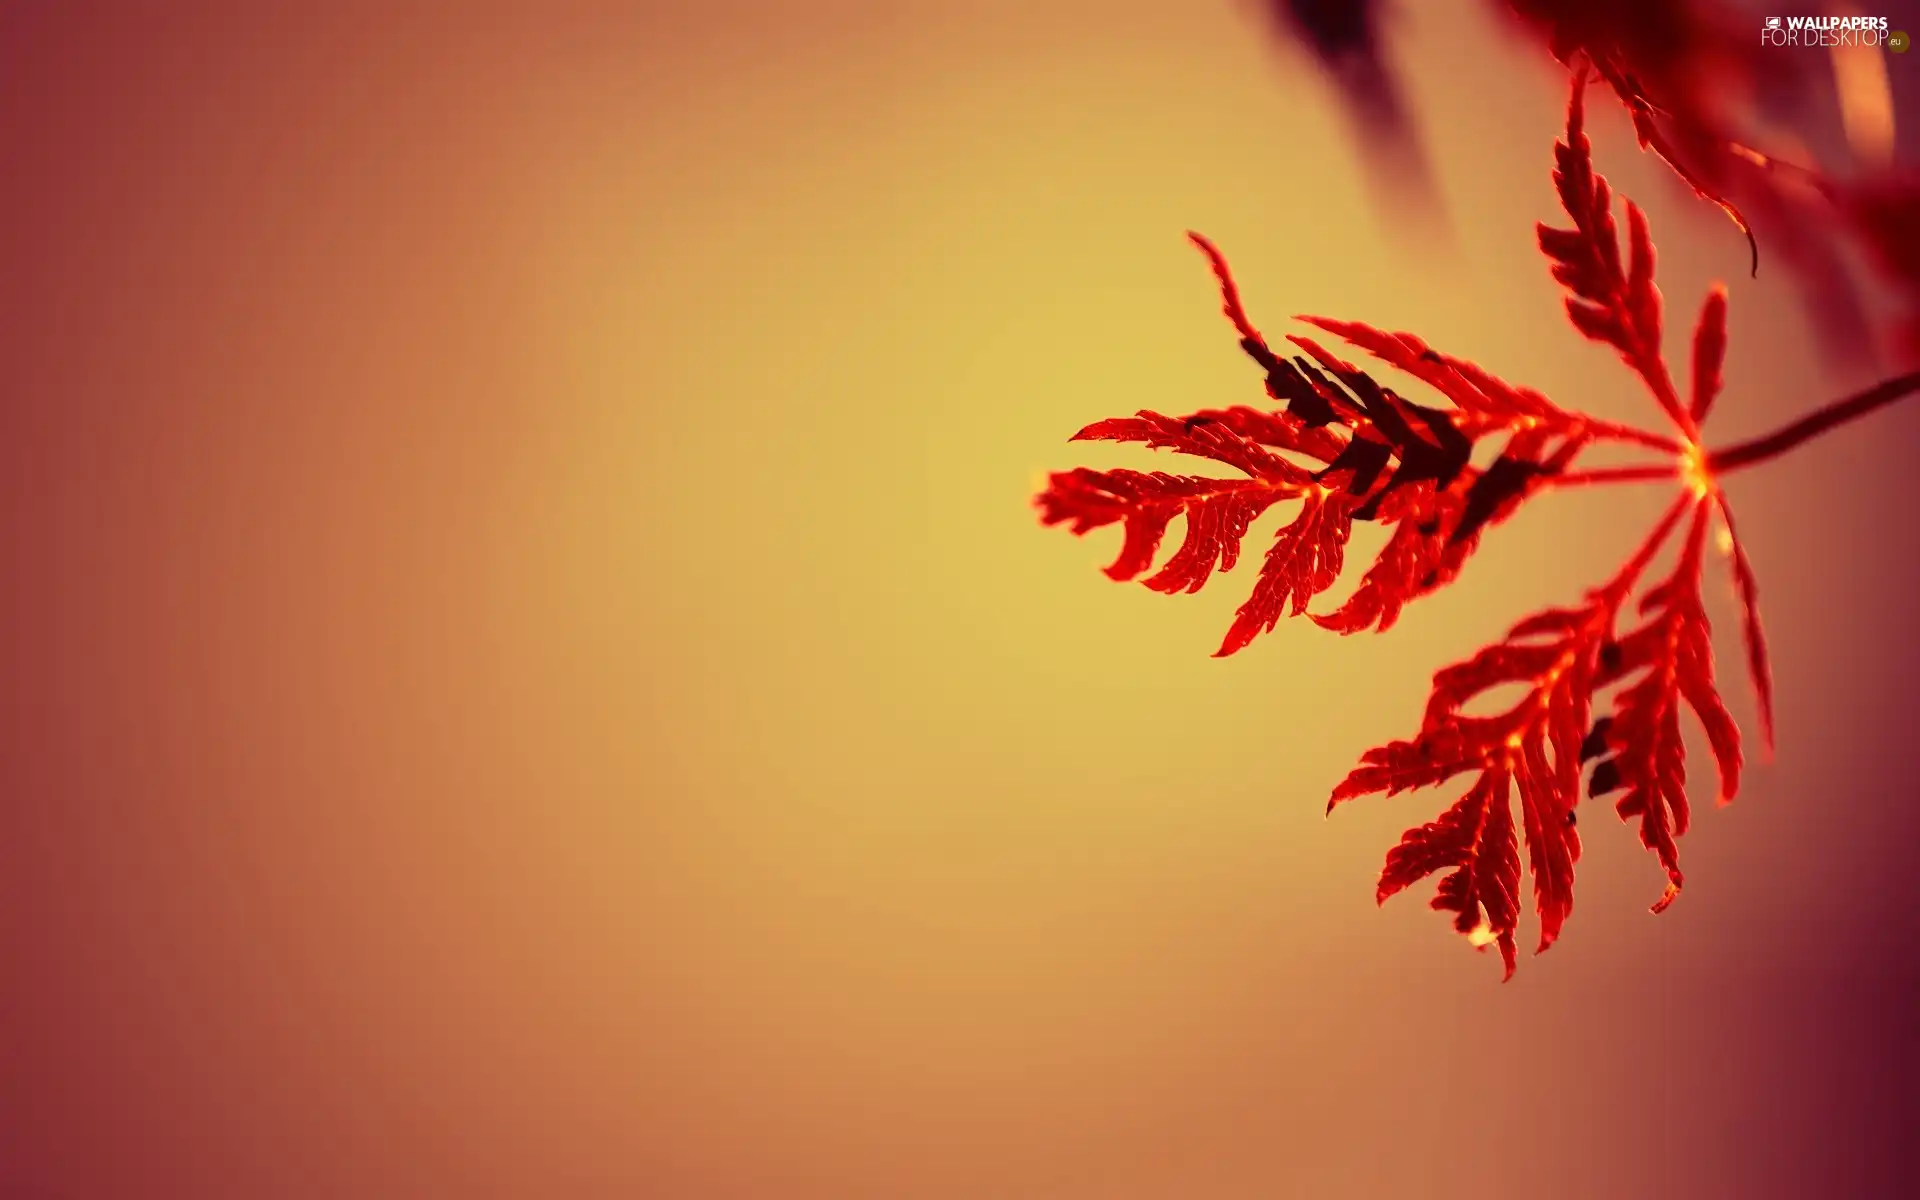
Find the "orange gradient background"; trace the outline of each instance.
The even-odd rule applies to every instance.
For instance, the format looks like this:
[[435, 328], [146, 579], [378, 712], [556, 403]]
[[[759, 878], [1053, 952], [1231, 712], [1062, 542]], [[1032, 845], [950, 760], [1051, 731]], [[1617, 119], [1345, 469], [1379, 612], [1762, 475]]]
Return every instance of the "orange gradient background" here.
[[[645, 1198], [1892, 1197], [1916, 1169], [1915, 621], [1918, 409], [1887, 412], [1730, 484], [1763, 585], [1779, 680], [1781, 751], [1723, 811], [1699, 756], [1686, 894], [1657, 920], [1658, 868], [1602, 804], [1589, 813], [1579, 907], [1561, 943], [1506, 984], [1412, 894], [1376, 910], [1371, 892], [1384, 850], [1446, 797], [1370, 798], [1323, 820], [1323, 798], [1363, 749], [1411, 730], [1432, 670], [1605, 575], [1663, 505], [1660, 488], [1550, 497], [1497, 531], [1457, 585], [1376, 638], [1289, 624], [1229, 661], [1209, 658], [1251, 578], [1248, 564], [1191, 598], [1104, 582], [1117, 537], [1040, 530], [1027, 501], [1047, 469], [1160, 463], [1135, 449], [1064, 444], [1102, 416], [1258, 401], [1187, 228], [1221, 242], [1267, 330], [1306, 310], [1402, 328], [1603, 416], [1654, 420], [1626, 371], [1568, 331], [1530, 229], [1554, 210], [1548, 171], [1561, 85], [1465, 0], [1415, 8], [1399, 42], [1456, 221], [1453, 235], [1387, 235], [1321, 82], [1229, 2], [644, 3], [7, 5], [0, 17], [4, 714], [0, 712], [0, 1194], [12, 1200]], [[1675, 330], [1714, 277], [1732, 276], [1735, 341], [1716, 438], [1751, 436], [1861, 381], [1821, 370], [1782, 273], [1745, 279], [1745, 245], [1643, 159], [1612, 110], [1595, 119], [1603, 170], [1651, 210]], [[1750, 730], [1727, 594], [1715, 577], [1725, 687]]]

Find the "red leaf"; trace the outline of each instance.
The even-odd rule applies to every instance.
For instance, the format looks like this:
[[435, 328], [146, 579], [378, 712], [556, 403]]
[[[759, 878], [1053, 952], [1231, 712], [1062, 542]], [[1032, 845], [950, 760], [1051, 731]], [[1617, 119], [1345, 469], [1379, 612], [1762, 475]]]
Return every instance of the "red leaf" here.
[[1147, 582], [1158, 590], [1199, 590], [1217, 560], [1222, 571], [1232, 568], [1248, 524], [1271, 504], [1289, 494], [1288, 486], [1260, 480], [1227, 480], [1121, 470], [1102, 472], [1081, 468], [1049, 476], [1049, 488], [1035, 499], [1045, 525], [1069, 523], [1076, 536], [1116, 522], [1123, 522], [1125, 537], [1119, 557], [1104, 571], [1114, 581], [1132, 580], [1151, 567], [1166, 529], [1175, 516], [1186, 515], [1189, 524], [1183, 544], [1160, 574]]
[[1542, 739], [1536, 732], [1524, 738], [1516, 764], [1516, 775], [1523, 813], [1525, 837], [1529, 852], [1529, 870], [1534, 882], [1535, 905], [1541, 924], [1536, 954], [1547, 950], [1557, 939], [1573, 908], [1575, 868], [1581, 849], [1570, 792], [1561, 786], [1560, 772], [1548, 763]]
[[1629, 222], [1629, 266], [1624, 295], [1630, 322], [1645, 346], [1657, 354], [1662, 343], [1663, 325], [1662, 298], [1654, 282], [1656, 254], [1645, 214], [1634, 202], [1625, 201]]
[[[1054, 475], [1036, 502], [1045, 525], [1067, 524], [1077, 535], [1120, 522], [1126, 537], [1107, 574], [1117, 580], [1135, 579], [1150, 569], [1173, 518], [1186, 518], [1182, 545], [1145, 584], [1162, 592], [1194, 592], [1235, 564], [1250, 523], [1280, 499], [1302, 498], [1304, 510], [1276, 536], [1257, 582], [1216, 653], [1229, 656], [1275, 626], [1283, 612], [1302, 615], [1313, 598], [1337, 582], [1353, 520], [1381, 520], [1396, 530], [1345, 606], [1314, 621], [1347, 632], [1391, 626], [1406, 603], [1452, 580], [1476, 547], [1481, 526], [1504, 517], [1533, 491], [1530, 475], [1517, 487], [1489, 490], [1490, 478], [1469, 466], [1475, 439], [1511, 430], [1507, 454], [1536, 455], [1552, 436], [1565, 435], [1562, 466], [1594, 423], [1560, 409], [1538, 393], [1504, 383], [1470, 363], [1436, 354], [1417, 338], [1323, 318], [1308, 319], [1432, 386], [1455, 407], [1446, 411], [1413, 403], [1307, 337], [1288, 337], [1306, 356], [1281, 360], [1248, 317], [1226, 259], [1208, 239], [1190, 233], [1219, 282], [1223, 311], [1240, 336], [1242, 348], [1265, 370], [1269, 398], [1287, 403], [1286, 411], [1213, 408], [1179, 419], [1150, 411], [1089, 424], [1073, 440], [1131, 442], [1219, 462], [1248, 477], [1236, 479], [1084, 468]], [[1313, 473], [1286, 454], [1327, 464]]]
[[1292, 616], [1300, 616], [1313, 598], [1333, 585], [1342, 570], [1353, 504], [1346, 496], [1326, 494], [1323, 488], [1308, 492], [1299, 517], [1279, 532], [1266, 557], [1260, 577], [1250, 598], [1239, 608], [1235, 620], [1215, 657], [1227, 657], [1248, 645], [1258, 633], [1272, 631], [1290, 601]]
[[1626, 364], [1642, 376], [1656, 400], [1684, 433], [1692, 434], [1693, 424], [1680, 408], [1662, 357], [1662, 298], [1654, 281], [1655, 251], [1644, 213], [1628, 200], [1628, 259], [1623, 268], [1612, 208], [1613, 195], [1605, 179], [1593, 170], [1591, 144], [1584, 131], [1584, 95], [1587, 73], [1584, 68], [1575, 73], [1569, 100], [1565, 140], [1556, 144], [1554, 181], [1563, 207], [1576, 226], [1571, 231], [1538, 225], [1537, 238], [1541, 250], [1553, 263], [1552, 276], [1571, 292], [1565, 306], [1571, 323], [1586, 338], [1615, 348]]
[[[1381, 898], [1446, 865], [1465, 865], [1459, 833], [1470, 816], [1476, 829], [1505, 830], [1503, 857], [1479, 865], [1460, 882], [1447, 881], [1436, 905], [1460, 913], [1459, 932], [1471, 933], [1477, 926], [1468, 913], [1484, 911], [1488, 933], [1500, 942], [1511, 975], [1519, 869], [1507, 804], [1509, 779], [1518, 781], [1537, 909], [1541, 920], [1540, 951], [1553, 944], [1572, 909], [1574, 866], [1581, 851], [1572, 816], [1578, 797], [1578, 750], [1586, 728], [1595, 663], [1623, 589], [1598, 592], [1583, 609], [1545, 611], [1513, 628], [1506, 640], [1436, 674], [1421, 733], [1413, 742], [1395, 742], [1370, 751], [1330, 798], [1329, 809], [1358, 795], [1433, 786], [1466, 771], [1479, 771], [1479, 779], [1461, 802], [1436, 824], [1410, 831], [1389, 858], [1381, 886]], [[1496, 717], [1463, 717], [1458, 710], [1478, 696], [1510, 682], [1531, 684], [1526, 697]], [[1504, 901], [1492, 904], [1480, 880], [1497, 878]], [[1471, 899], [1479, 909], [1462, 908]]]
[[1617, 695], [1606, 741], [1615, 754], [1595, 768], [1594, 796], [1623, 786], [1616, 810], [1623, 819], [1639, 818], [1641, 843], [1655, 852], [1670, 882], [1653, 911], [1663, 911], [1683, 886], [1676, 841], [1689, 826], [1685, 757], [1679, 718], [1682, 700], [1693, 710], [1706, 734], [1719, 770], [1721, 803], [1731, 801], [1739, 789], [1742, 760], [1739, 733], [1715, 687], [1710, 627], [1700, 593], [1701, 556], [1710, 508], [1704, 501], [1692, 503], [1693, 520], [1674, 574], [1643, 597], [1640, 608], [1652, 618], [1621, 641], [1618, 667], [1607, 674], [1615, 679], [1644, 670], [1643, 678]]
[[[1503, 810], [1508, 778], [1517, 780], [1540, 932], [1537, 953], [1554, 944], [1573, 908], [1574, 868], [1581, 851], [1574, 814], [1579, 798], [1580, 769], [1595, 689], [1631, 668], [1625, 663], [1606, 666], [1617, 611], [1691, 502], [1676, 503], [1645, 543], [1608, 584], [1592, 593], [1580, 608], [1544, 610], [1512, 627], [1505, 639], [1436, 674], [1418, 738], [1372, 749], [1331, 795], [1328, 810], [1359, 795], [1396, 792], [1437, 785], [1461, 773], [1480, 773], [1468, 796], [1437, 824], [1410, 831], [1390, 858], [1382, 882], [1382, 897], [1449, 863], [1435, 847], [1459, 847], [1453, 835], [1467, 814], [1483, 821], [1489, 797], [1500, 796]], [[1468, 895], [1478, 900], [1487, 915], [1489, 933], [1506, 948], [1517, 924], [1517, 907], [1488, 906], [1484, 894], [1469, 886], [1477, 876], [1441, 892], [1450, 909]], [[1493, 689], [1516, 683], [1528, 686], [1525, 695], [1507, 711], [1491, 717], [1465, 716], [1461, 709]], [[1515, 857], [1508, 892], [1518, 889], [1518, 865]]]
[[1138, 442], [1154, 449], [1169, 448], [1181, 453], [1214, 460], [1236, 468], [1250, 476], [1302, 487], [1311, 481], [1308, 471], [1270, 451], [1267, 446], [1304, 453], [1321, 444], [1312, 434], [1325, 432], [1304, 430], [1281, 414], [1253, 414], [1252, 419], [1208, 412], [1184, 418], [1170, 417], [1144, 410], [1132, 418], [1116, 418], [1090, 424], [1074, 435], [1072, 441]]
[[1704, 423], [1723, 385], [1723, 368], [1727, 345], [1727, 324], [1728, 306], [1727, 291], [1723, 285], [1714, 285], [1704, 303], [1695, 330], [1692, 348], [1692, 384], [1689, 411], [1696, 424]]
[[1246, 313], [1229, 266], [1223, 254], [1211, 240], [1196, 232], [1189, 231], [1188, 238], [1206, 257], [1219, 285], [1222, 297], [1223, 313], [1244, 339], [1265, 348], [1265, 339], [1252, 325]]
[[1482, 947], [1492, 940], [1499, 944], [1507, 978], [1517, 965], [1514, 931], [1517, 926], [1520, 867], [1510, 805], [1510, 772], [1504, 767], [1490, 768], [1459, 802], [1437, 821], [1407, 832], [1388, 857], [1376, 891], [1380, 903], [1410, 884], [1448, 867], [1456, 868], [1441, 883], [1431, 907], [1455, 913], [1455, 929]]
[[1478, 533], [1458, 541], [1449, 540], [1465, 509], [1465, 493], [1478, 473], [1466, 475], [1453, 487], [1437, 492], [1428, 484], [1415, 485], [1400, 503], [1383, 506], [1379, 519], [1393, 524], [1395, 530], [1353, 594], [1334, 613], [1309, 615], [1320, 627], [1347, 635], [1368, 630], [1384, 633], [1393, 627], [1406, 604], [1453, 581], [1480, 542]]
[[1612, 196], [1604, 178], [1593, 171], [1590, 144], [1583, 130], [1583, 98], [1586, 70], [1576, 72], [1569, 102], [1566, 141], [1556, 144], [1556, 182], [1565, 209], [1576, 225], [1574, 230], [1537, 229], [1541, 248], [1555, 264], [1552, 275], [1574, 294], [1565, 301], [1570, 320], [1585, 337], [1613, 347], [1647, 386], [1654, 399], [1689, 443], [1698, 440], [1698, 422], [1680, 400], [1663, 356], [1663, 300], [1654, 279], [1656, 254], [1644, 212], [1628, 200], [1628, 263], [1622, 269], [1616, 231], [1611, 216]]
[[1365, 324], [1307, 315], [1295, 318], [1332, 333], [1386, 363], [1418, 379], [1454, 403], [1462, 411], [1461, 427], [1473, 429], [1475, 438], [1493, 430], [1543, 427], [1560, 433], [1580, 428], [1583, 419], [1561, 409], [1539, 392], [1506, 383], [1472, 363], [1433, 351], [1421, 338], [1409, 333], [1390, 333]]
[[[1441, 818], [1408, 831], [1388, 856], [1377, 889], [1381, 901], [1426, 876], [1445, 872], [1434, 901], [1476, 945], [1499, 944], [1509, 977], [1516, 961], [1522, 838], [1544, 952], [1570, 919], [1581, 840], [1575, 828], [1584, 764], [1594, 758], [1589, 794], [1621, 793], [1615, 806], [1666, 870], [1668, 886], [1653, 910], [1663, 911], [1683, 886], [1677, 846], [1691, 819], [1680, 709], [1692, 709], [1715, 758], [1722, 804], [1737, 796], [1744, 764], [1739, 733], [1716, 686], [1709, 620], [1700, 594], [1703, 546], [1712, 509], [1723, 514], [1764, 738], [1772, 743], [1772, 687], [1753, 574], [1716, 475], [1769, 458], [1826, 429], [1920, 389], [1919, 376], [1891, 380], [1764, 437], [1709, 454], [1698, 434], [1722, 387], [1728, 335], [1725, 289], [1709, 293], [1694, 329], [1690, 394], [1683, 405], [1661, 351], [1663, 301], [1654, 279], [1658, 258], [1644, 213], [1629, 201], [1623, 256], [1606, 181], [1593, 171], [1577, 78], [1553, 178], [1575, 228], [1537, 231], [1578, 329], [1618, 350], [1680, 429], [1681, 441], [1596, 420], [1429, 348], [1418, 336], [1316, 316], [1301, 319], [1427, 385], [1452, 405], [1446, 411], [1412, 402], [1306, 336], [1288, 336], [1302, 354], [1282, 360], [1249, 321], [1223, 256], [1196, 234], [1220, 284], [1223, 308], [1281, 411], [1220, 408], [1177, 419], [1150, 412], [1088, 425], [1078, 439], [1128, 441], [1223, 463], [1243, 479], [1083, 469], [1056, 474], [1038, 500], [1045, 524], [1067, 524], [1078, 534], [1118, 522], [1126, 537], [1109, 575], [1131, 579], [1149, 570], [1174, 515], [1187, 520], [1181, 548], [1145, 583], [1162, 591], [1193, 591], [1234, 564], [1251, 521], [1279, 500], [1298, 498], [1303, 507], [1274, 537], [1254, 586], [1216, 653], [1233, 654], [1290, 612], [1297, 617], [1339, 577], [1352, 521], [1377, 519], [1393, 529], [1351, 597], [1332, 613], [1310, 614], [1318, 625], [1345, 633], [1391, 627], [1408, 602], [1452, 582], [1487, 530], [1548, 486], [1677, 479], [1685, 489], [1637, 551], [1579, 606], [1541, 611], [1513, 626], [1505, 638], [1436, 673], [1417, 735], [1367, 750], [1327, 803], [1431, 787], [1469, 773], [1474, 779]], [[1575, 457], [1596, 440], [1635, 444], [1671, 455], [1666, 464], [1568, 472]], [[1641, 594], [1640, 580], [1685, 517], [1691, 519], [1671, 574]], [[1497, 715], [1468, 715], [1474, 701], [1514, 684], [1524, 695]], [[1482, 471], [1471, 464], [1476, 441], [1498, 432], [1506, 438], [1501, 454]], [[1614, 629], [1637, 594], [1640, 623], [1619, 637]], [[1610, 715], [1594, 721], [1595, 696], [1614, 687]]]
[[1771, 670], [1767, 646], [1760, 619], [1757, 578], [1734, 526], [1731, 510], [1722, 496], [1719, 508], [1726, 528], [1736, 588], [1741, 604], [1743, 638], [1751, 680], [1755, 691], [1763, 747], [1770, 756], [1774, 748], [1775, 728]]

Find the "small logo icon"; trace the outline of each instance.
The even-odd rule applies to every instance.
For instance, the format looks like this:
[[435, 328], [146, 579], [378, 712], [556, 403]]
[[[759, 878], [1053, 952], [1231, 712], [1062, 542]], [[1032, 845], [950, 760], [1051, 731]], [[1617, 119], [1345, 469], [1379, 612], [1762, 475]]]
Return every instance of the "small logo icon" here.
[[1886, 45], [1889, 51], [1896, 54], [1904, 54], [1910, 47], [1910, 35], [1904, 31], [1894, 31], [1887, 35]]
[[1770, 17], [1766, 19], [1765, 29], [1770, 30], [1776, 30], [1781, 27], [1782, 21], [1780, 17]]

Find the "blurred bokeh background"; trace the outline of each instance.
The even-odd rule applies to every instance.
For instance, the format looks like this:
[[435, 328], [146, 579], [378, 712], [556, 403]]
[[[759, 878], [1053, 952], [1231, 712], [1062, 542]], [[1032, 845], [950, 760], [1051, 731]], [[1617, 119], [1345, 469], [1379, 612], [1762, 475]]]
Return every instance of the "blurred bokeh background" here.
[[[1224, 246], [1265, 329], [1305, 310], [1397, 327], [1604, 416], [1652, 418], [1624, 369], [1568, 331], [1530, 229], [1555, 212], [1548, 172], [1564, 91], [1550, 61], [1500, 35], [1477, 0], [1411, 6], [1394, 41], [1453, 221], [1449, 237], [1385, 230], [1330, 92], [1228, 0], [558, 3], [7, 5], [0, 9], [0, 618], [0, 1193], [11, 1199], [617, 1198], [1888, 1197], [1910, 1193], [1920, 1051], [1914, 740], [1920, 409], [1890, 411], [1732, 483], [1777, 653], [1781, 749], [1729, 810], [1704, 809], [1683, 848], [1690, 888], [1658, 919], [1659, 869], [1601, 805], [1589, 813], [1578, 908], [1563, 940], [1506, 984], [1412, 894], [1377, 910], [1371, 892], [1384, 850], [1446, 798], [1368, 799], [1323, 820], [1324, 796], [1363, 749], [1411, 730], [1432, 670], [1603, 576], [1661, 507], [1659, 489], [1553, 496], [1495, 533], [1459, 583], [1383, 636], [1342, 639], [1298, 622], [1227, 661], [1209, 658], [1251, 578], [1246, 565], [1189, 598], [1104, 581], [1117, 536], [1040, 530], [1027, 501], [1047, 469], [1155, 462], [1135, 449], [1064, 444], [1103, 416], [1259, 401], [1186, 228]], [[1863, 380], [1820, 365], [1785, 277], [1745, 278], [1745, 243], [1634, 149], [1623, 116], [1596, 108], [1601, 167], [1651, 211], [1676, 330], [1714, 278], [1731, 281], [1735, 329], [1719, 441], [1755, 434]], [[1727, 605], [1722, 675], [1750, 729]]]

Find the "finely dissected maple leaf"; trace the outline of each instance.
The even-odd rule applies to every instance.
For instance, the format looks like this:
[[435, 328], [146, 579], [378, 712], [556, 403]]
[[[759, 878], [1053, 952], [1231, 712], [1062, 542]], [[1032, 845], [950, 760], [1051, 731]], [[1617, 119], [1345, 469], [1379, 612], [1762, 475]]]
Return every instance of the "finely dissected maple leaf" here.
[[[1415, 403], [1306, 336], [1288, 336], [1297, 353], [1283, 358], [1251, 323], [1221, 251], [1200, 235], [1189, 235], [1209, 260], [1242, 349], [1263, 372], [1273, 411], [1240, 406], [1174, 417], [1148, 411], [1087, 426], [1074, 440], [1131, 442], [1211, 461], [1239, 473], [1226, 477], [1083, 468], [1054, 474], [1036, 501], [1044, 525], [1066, 525], [1077, 535], [1119, 523], [1123, 546], [1106, 573], [1117, 581], [1146, 575], [1174, 518], [1184, 519], [1183, 542], [1144, 583], [1161, 592], [1193, 592], [1236, 564], [1252, 521], [1283, 501], [1301, 505], [1267, 550], [1257, 579], [1217, 652], [1232, 655], [1291, 614], [1344, 634], [1390, 628], [1406, 604], [1455, 580], [1487, 529], [1550, 488], [1664, 480], [1681, 484], [1676, 500], [1633, 556], [1577, 605], [1538, 612], [1515, 625], [1504, 639], [1437, 673], [1416, 735], [1372, 749], [1331, 795], [1328, 810], [1359, 796], [1435, 787], [1463, 774], [1475, 780], [1439, 819], [1408, 831], [1388, 856], [1376, 890], [1380, 902], [1427, 876], [1445, 872], [1433, 902], [1475, 946], [1498, 945], [1508, 978], [1516, 965], [1524, 845], [1543, 951], [1559, 937], [1573, 909], [1583, 772], [1589, 797], [1620, 793], [1615, 812], [1637, 828], [1668, 878], [1653, 911], [1664, 911], [1683, 886], [1677, 843], [1690, 821], [1682, 709], [1705, 731], [1725, 804], [1736, 796], [1744, 763], [1740, 733], [1718, 690], [1702, 580], [1708, 534], [1716, 520], [1731, 567], [1763, 740], [1773, 741], [1772, 677], [1759, 617], [1757, 582], [1718, 480], [1920, 389], [1919, 372], [1834, 403], [1764, 438], [1709, 452], [1700, 435], [1721, 391], [1728, 338], [1726, 289], [1710, 289], [1695, 324], [1684, 398], [1661, 350], [1664, 315], [1653, 240], [1643, 211], [1627, 200], [1624, 252], [1609, 183], [1595, 171], [1584, 127], [1586, 70], [1576, 72], [1552, 177], [1571, 228], [1540, 225], [1535, 233], [1577, 332], [1613, 350], [1640, 378], [1675, 432], [1671, 436], [1598, 420], [1431, 348], [1417, 336], [1319, 317], [1299, 318], [1431, 389], [1448, 407]], [[1353, 521], [1389, 524], [1393, 531], [1349, 599], [1330, 613], [1307, 610], [1341, 576]], [[1599, 441], [1663, 451], [1663, 464], [1573, 471], [1576, 456]], [[1468, 715], [1471, 702], [1510, 684], [1525, 692], [1514, 706], [1492, 716]], [[1477, 445], [1502, 438], [1499, 453], [1484, 470], [1471, 463]], [[1679, 549], [1662, 579], [1646, 581], [1677, 532]]]

